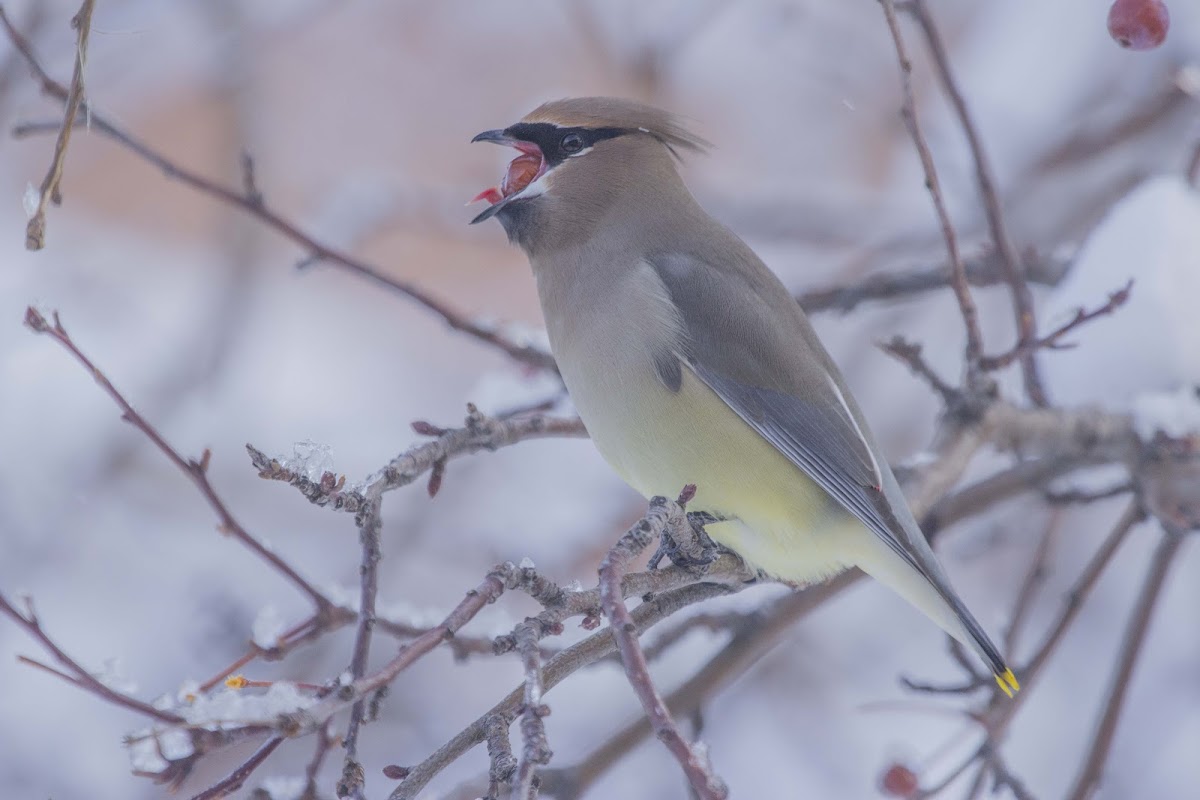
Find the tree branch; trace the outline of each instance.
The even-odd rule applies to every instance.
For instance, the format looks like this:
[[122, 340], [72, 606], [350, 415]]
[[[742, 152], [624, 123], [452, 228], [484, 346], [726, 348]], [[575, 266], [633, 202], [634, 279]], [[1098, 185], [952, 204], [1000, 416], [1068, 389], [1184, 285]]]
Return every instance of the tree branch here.
[[[37, 201], [27, 224], [26, 235], [26, 249], [37, 251], [43, 248], [45, 243], [46, 212], [49, 203], [61, 204], [61, 193], [60, 188], [70, 136], [85, 93], [84, 77], [94, 0], [85, 0], [70, 23], [77, 32], [76, 51], [72, 79], [63, 99], [65, 108], [63, 121], [58, 129], [52, 160], [48, 171], [41, 184]], [[0, 6], [0, 21], [14, 42], [22, 39]], [[18, 45], [18, 50], [28, 57], [28, 47]]]
[[[485, 741], [488, 722], [495, 714], [514, 719], [523, 702], [525, 689], [523, 684], [422, 762], [410, 769], [407, 775], [389, 796], [389, 800], [414, 800], [435, 776], [475, 746]], [[731, 586], [711, 583], [694, 583], [674, 589], [659, 592], [631, 612], [640, 633], [684, 607], [740, 589], [740, 584]], [[606, 628], [559, 652], [543, 666], [544, 689], [548, 691], [579, 670], [617, 652], [611, 629]], [[673, 567], [662, 571], [680, 569]]]
[[1103, 772], [1129, 688], [1134, 670], [1146, 638], [1156, 605], [1170, 569], [1183, 543], [1183, 535], [1165, 529], [1153, 556], [1150, 568], [1143, 583], [1124, 635], [1102, 712], [1084, 763], [1068, 795], [1071, 800], [1085, 800], [1093, 795], [1101, 783]]
[[704, 746], [686, 741], [653, 683], [645, 656], [637, 639], [637, 628], [620, 592], [621, 578], [630, 564], [648, 545], [671, 527], [689, 526], [683, 507], [662, 497], [654, 497], [646, 516], [627, 531], [605, 557], [599, 569], [602, 606], [616, 640], [627, 677], [658, 737], [680, 764], [696, 797], [700, 800], [725, 800], [729, 790], [713, 770]]
[[[526, 622], [517, 626], [514, 635], [525, 673], [523, 700], [521, 712], [521, 731], [524, 742], [521, 757], [516, 769], [516, 779], [512, 786], [512, 800], [534, 800], [537, 796], [537, 773], [539, 768], [549, 763], [552, 755], [542, 718], [550, 713], [549, 707], [541, 703], [544, 690], [543, 670], [538, 646], [539, 630], [530, 623]], [[489, 736], [489, 757], [493, 747]]]
[[246, 780], [284, 741], [284, 737], [272, 737], [265, 742], [249, 759], [233, 771], [229, 776], [194, 796], [191, 800], [217, 800], [228, 796], [242, 787]]
[[[308, 255], [306, 262], [325, 261], [404, 295], [435, 315], [451, 328], [503, 352], [514, 360], [536, 369], [558, 372], [552, 355], [533, 345], [516, 341], [506, 336], [494, 326], [474, 320], [415, 284], [388, 275], [385, 269], [354, 257], [320, 242], [265, 204], [257, 186], [245, 186], [240, 189], [227, 187], [182, 167], [92, 109], [85, 101], [76, 98], [76, 107], [87, 115], [90, 130], [104, 135], [138, 157], [161, 170], [166, 177], [179, 182], [226, 205], [244, 212], [304, 249]], [[43, 93], [67, 105], [70, 118], [71, 90], [51, 78], [41, 65], [29, 45], [4, 15], [0, 16], [8, 36], [27, 61], [40, 82]], [[35, 133], [41, 128], [23, 130], [18, 128], [17, 133]], [[84, 4], [90, 7], [92, 0]]]
[[462, 429], [443, 429], [421, 422], [412, 425], [419, 433], [436, 436], [435, 440], [414, 447], [397, 456], [382, 469], [366, 479], [362, 488], [345, 488], [345, 478], [327, 472], [316, 482], [301, 471], [289, 468], [279, 459], [270, 457], [250, 444], [246, 446], [253, 465], [264, 479], [283, 481], [295, 487], [313, 504], [357, 514], [366, 507], [368, 494], [374, 491], [383, 493], [409, 485], [422, 475], [451, 460], [483, 450], [492, 451], [527, 439], [567, 437], [584, 437], [588, 434], [578, 417], [558, 417], [540, 414], [502, 419], [485, 416], [472, 404], [468, 404], [468, 415]]
[[[1003, 368], [1019, 358], [1024, 359], [1030, 352], [1042, 349], [1064, 349], [1074, 346], [1060, 342], [1068, 333], [1085, 324], [1103, 316], [1111, 315], [1129, 300], [1134, 279], [1130, 279], [1123, 288], [1109, 294], [1108, 300], [1102, 305], [1090, 311], [1080, 307], [1071, 319], [1047, 335], [1019, 342], [1011, 351], [995, 356], [985, 356], [981, 362], [981, 368], [989, 371]], [[1044, 406], [1044, 391], [1041, 395], [1043, 401], [1036, 404]]]
[[903, 98], [901, 115], [917, 150], [925, 176], [928, 189], [940, 224], [950, 263], [952, 276], [950, 283], [958, 303], [966, 334], [965, 354], [969, 386], [974, 386], [978, 372], [978, 363], [983, 351], [982, 337], [978, 322], [978, 312], [972, 297], [954, 229], [945, 206], [935, 165], [925, 137], [918, 122], [915, 98], [911, 79], [912, 67], [899, 27], [894, 0], [880, 0], [899, 63]]
[[[805, 311], [811, 314], [825, 311], [850, 312], [866, 302], [898, 300], [952, 286], [954, 274], [950, 268], [941, 265], [929, 268], [877, 273], [852, 284], [804, 291], [797, 295], [797, 300]], [[1030, 254], [1022, 262], [1022, 273], [1026, 281], [1051, 286], [1058, 286], [1073, 264], [1074, 259], [1042, 254]], [[993, 247], [978, 254], [963, 259], [967, 282], [972, 286], [981, 287], [991, 286], [1006, 280], [1000, 258]]]
[[[372, 634], [376, 623], [376, 601], [378, 585], [378, 563], [381, 558], [381, 498], [376, 494], [371, 497], [363, 513], [357, 518], [362, 555], [360, 570], [360, 603], [357, 628], [349, 670], [352, 680], [360, 680], [366, 672]], [[342, 777], [337, 786], [338, 797], [364, 800], [364, 769], [357, 759], [358, 736], [366, 713], [366, 698], [359, 698], [352, 707], [344, 743], [345, 754]]]
[[916, 20], [926, 39], [938, 76], [959, 120], [972, 154], [978, 186], [991, 236], [1011, 292], [1018, 339], [1014, 352], [1020, 357], [1026, 393], [1035, 405], [1046, 406], [1047, 400], [1036, 362], [1037, 333], [1032, 294], [1025, 279], [1020, 258], [1007, 230], [994, 176], [981, 137], [968, 109], [966, 100], [959, 88], [951, 67], [946, 49], [931, 15], [922, 0], [910, 0], [903, 5]]
[[57, 645], [43, 629], [30, 601], [26, 600], [27, 612], [23, 614], [0, 592], [0, 610], [30, 634], [68, 670], [69, 675], [26, 658], [27, 663], [34, 664], [72, 683], [106, 701], [167, 724], [182, 724], [185, 720], [178, 715], [157, 708], [113, 689], [97, 679]]
[[234, 537], [294, 585], [312, 601], [318, 612], [330, 612], [335, 605], [285, 561], [252, 536], [233, 516], [210, 483], [207, 474], [211, 452], [205, 449], [199, 461], [184, 458], [139, 414], [96, 365], [79, 349], [62, 325], [57, 313], [52, 313], [53, 325], [34, 307], [26, 309], [25, 324], [36, 333], [48, 335], [56, 341], [87, 369], [99, 386], [121, 408], [121, 417], [140, 431], [177, 467], [184, 473], [200, 492], [219, 519], [221, 533]]

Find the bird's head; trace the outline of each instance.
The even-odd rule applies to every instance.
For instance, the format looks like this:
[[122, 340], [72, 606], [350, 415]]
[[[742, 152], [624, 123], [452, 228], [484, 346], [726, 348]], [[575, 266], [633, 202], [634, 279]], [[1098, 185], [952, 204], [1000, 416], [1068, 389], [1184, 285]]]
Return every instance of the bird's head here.
[[644, 104], [619, 98], [590, 97], [559, 100], [543, 104], [508, 128], [485, 131], [472, 138], [473, 142], [485, 141], [513, 147], [520, 153], [511, 161], [499, 185], [480, 192], [472, 202], [486, 200], [490, 206], [472, 220], [472, 224], [496, 217], [513, 239], [529, 247], [536, 228], [556, 228], [562, 223], [575, 230], [585, 227], [624, 192], [666, 170], [675, 175], [672, 159], [682, 150], [700, 150], [708, 144], [685, 128], [673, 114]]

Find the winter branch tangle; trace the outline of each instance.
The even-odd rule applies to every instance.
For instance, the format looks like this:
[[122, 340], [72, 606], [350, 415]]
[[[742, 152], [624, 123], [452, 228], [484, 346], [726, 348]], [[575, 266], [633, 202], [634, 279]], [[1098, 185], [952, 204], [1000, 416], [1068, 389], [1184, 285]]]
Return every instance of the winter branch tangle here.
[[658, 737], [681, 765], [694, 795], [701, 800], [724, 800], [728, 795], [728, 788], [714, 772], [708, 758], [707, 748], [698, 743], [687, 742], [650, 677], [647, 659], [638, 640], [637, 629], [620, 590], [622, 577], [631, 563], [653, 541], [689, 527], [689, 522], [684, 511], [687, 500], [694, 496], [696, 487], [688, 485], [674, 504], [661, 496], [651, 499], [649, 513], [626, 532], [606, 556], [599, 569], [602, 607], [613, 631], [627, 676]]
[[[510, 357], [533, 368], [556, 371], [552, 356], [536, 346], [516, 341], [491, 325], [475, 321], [414, 284], [393, 277], [383, 268], [366, 262], [316, 240], [267, 205], [254, 179], [253, 161], [245, 156], [242, 163], [243, 185], [240, 189], [229, 188], [182, 167], [91, 108], [81, 95], [74, 80], [69, 88], [51, 78], [34, 54], [32, 48], [16, 29], [0, 7], [0, 23], [39, 79], [43, 93], [63, 103], [67, 109], [62, 148], [65, 153], [65, 137], [75, 122], [75, 112], [80, 111], [86, 116], [89, 130], [105, 136], [161, 170], [166, 177], [178, 181], [231, 207], [239, 209], [303, 248], [307, 253], [304, 265], [324, 261], [371, 280], [409, 298], [438, 317], [450, 327], [503, 352]], [[56, 163], [61, 171], [61, 155], [56, 155]], [[87, 0], [84, 7], [90, 11], [92, 0]], [[29, 225], [32, 232], [36, 218]]]
[[[88, 372], [128, 422], [188, 479], [217, 518], [218, 528], [308, 600], [312, 610], [269, 644], [250, 642], [245, 653], [176, 697], [150, 702], [108, 686], [50, 636], [30, 601], [0, 592], [0, 610], [49, 654], [45, 662], [23, 656], [20, 660], [142, 718], [150, 727], [128, 735], [135, 771], [177, 790], [205, 757], [251, 742], [255, 749], [222, 778], [194, 794], [194, 800], [225, 797], [247, 785], [273, 753], [309, 737], [313, 749], [303, 776], [305, 796], [380, 797], [372, 783], [380, 765], [363, 764], [360, 745], [385, 694], [414, 664], [440, 650], [463, 657], [517, 659], [521, 683], [430, 754], [414, 761], [397, 752], [381, 773], [393, 782], [389, 800], [416, 800], [440, 774], [485, 744], [487, 753], [472, 761], [480, 775], [476, 796], [489, 798], [581, 797], [641, 741], [654, 734], [681, 767], [696, 798], [726, 797], [704, 745], [688, 740], [675, 720], [697, 713], [806, 615], [859, 580], [857, 571], [768, 601], [753, 609], [715, 613], [691, 608], [762, 579], [731, 553], [700, 549], [686, 515], [686, 493], [675, 502], [659, 497], [606, 553], [591, 588], [567, 588], [532, 566], [502, 562], [491, 569], [432, 625], [380, 615], [383, 506], [389, 493], [423, 480], [429, 497], [436, 497], [453, 461], [534, 439], [585, 437], [582, 421], [537, 410], [490, 417], [470, 405], [461, 428], [413, 422], [421, 441], [358, 482], [330, 471], [317, 475], [247, 444], [253, 467], [262, 478], [287, 483], [314, 505], [349, 513], [357, 526], [361, 563], [357, 604], [336, 603], [240, 523], [209, 479], [210, 451], [193, 460], [175, 450], [82, 350], [57, 317], [29, 308], [24, 321], [33, 332], [51, 338]], [[889, 766], [881, 783], [885, 791], [929, 799], [966, 780], [971, 798], [988, 786], [1019, 800], [1035, 796], [1002, 751], [1006, 734], [1025, 703], [1036, 702], [1039, 681], [1132, 529], [1147, 517], [1161, 522], [1160, 544], [1134, 597], [1092, 734], [1070, 790], [1071, 799], [1091, 796], [1102, 779], [1154, 611], [1190, 531], [1200, 526], [1200, 435], [1144, 434], [1129, 413], [1052, 406], [1041, 386], [1034, 355], [1064, 347], [1067, 335], [1118, 311], [1129, 297], [1130, 285], [1040, 336], [1028, 284], [1057, 282], [1071, 267], [1070, 260], [1019, 257], [1009, 235], [990, 163], [936, 27], [922, 0], [881, 0], [899, 65], [903, 118], [922, 166], [946, 248], [949, 265], [805, 293], [798, 299], [809, 310], [838, 309], [950, 287], [965, 329], [965, 376], [959, 385], [930, 368], [919, 346], [898, 335], [884, 347], [936, 393], [942, 408], [931, 457], [910, 470], [906, 488], [927, 536], [940, 540], [950, 526], [1024, 493], [1049, 503], [1131, 494], [1123, 511], [1091, 545], [1091, 558], [1046, 620], [1035, 619], [1041, 572], [1054, 555], [1049, 528], [1031, 557], [1014, 603], [1008, 639], [1026, 689], [1009, 702], [952, 647], [965, 676], [951, 686], [905, 678], [909, 692], [945, 695], [983, 740], [949, 770]], [[69, 86], [51, 79], [0, 6], [0, 22], [46, 94], [64, 105], [63, 120], [20, 128], [23, 133], [54, 132], [58, 138], [30, 231], [56, 197], [70, 134], [81, 121], [183, 184], [239, 210], [299, 245], [307, 254], [401, 292], [460, 332], [536, 370], [554, 370], [551, 355], [470, 319], [412, 284], [389, 277], [385, 270], [321, 243], [273, 210], [264, 199], [251, 158], [243, 158], [241, 187], [225, 186], [181, 167], [90, 108], [82, 84], [92, 1], [85, 0], [77, 18], [76, 71]], [[908, 11], [923, 33], [938, 78], [968, 141], [992, 247], [978, 258], [964, 259], [941, 192], [934, 160], [917, 116], [910, 60], [896, 11]], [[574, 763], [558, 764], [545, 723], [557, 686], [596, 663], [618, 659], [644, 714], [610, 734]], [[311, 683], [250, 681], [237, 673], [260, 660], [279, 660], [350, 625], [355, 630], [340, 675], [309, 676]], [[970, 286], [1007, 285], [1018, 342], [998, 355], [987, 355]], [[648, 666], [699, 626], [724, 638], [678, 686], [659, 688]], [[531, 598], [538, 610], [498, 637], [466, 632], [479, 612], [512, 591]], [[1059, 492], [1056, 482], [1098, 464], [1116, 466], [1124, 475], [1110, 491]], [[986, 373], [1020, 363], [1030, 409], [1007, 400]], [[655, 539], [684, 563], [637, 572], [630, 568]], [[1010, 462], [963, 485], [977, 453], [989, 447]], [[399, 640], [382, 665], [371, 667], [376, 631]], [[576, 618], [588, 634], [568, 646], [554, 642]], [[335, 758], [342, 747], [337, 779], [322, 781], [322, 766]], [[640, 638], [658, 623], [665, 623], [648, 645]], [[697, 569], [695, 552], [707, 553], [710, 560]]]

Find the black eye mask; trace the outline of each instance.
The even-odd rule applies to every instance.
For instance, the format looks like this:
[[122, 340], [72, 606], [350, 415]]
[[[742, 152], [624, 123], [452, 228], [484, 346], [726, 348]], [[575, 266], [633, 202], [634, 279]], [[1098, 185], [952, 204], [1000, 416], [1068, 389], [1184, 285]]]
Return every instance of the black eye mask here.
[[[612, 127], [595, 128], [581, 127], [561, 127], [548, 123], [517, 123], [504, 130], [505, 133], [515, 139], [535, 144], [541, 149], [543, 157], [550, 167], [556, 166], [565, 159], [590, 147], [594, 146], [597, 142], [634, 132], [628, 129]], [[570, 136], [577, 136], [582, 142], [582, 147], [564, 148], [563, 143]]]

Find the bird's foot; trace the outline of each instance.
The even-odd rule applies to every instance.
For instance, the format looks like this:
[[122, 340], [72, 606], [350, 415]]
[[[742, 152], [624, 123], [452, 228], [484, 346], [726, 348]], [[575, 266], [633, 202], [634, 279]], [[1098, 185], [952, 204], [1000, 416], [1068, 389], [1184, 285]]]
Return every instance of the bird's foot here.
[[705, 525], [726, 519], [707, 512], [688, 512], [686, 516], [688, 523], [687, 530], [677, 530], [669, 527], [663, 531], [658, 548], [648, 563], [649, 569], [656, 569], [663, 557], [669, 558], [672, 563], [698, 575], [703, 575], [722, 553], [729, 551], [712, 540], [704, 529]]

